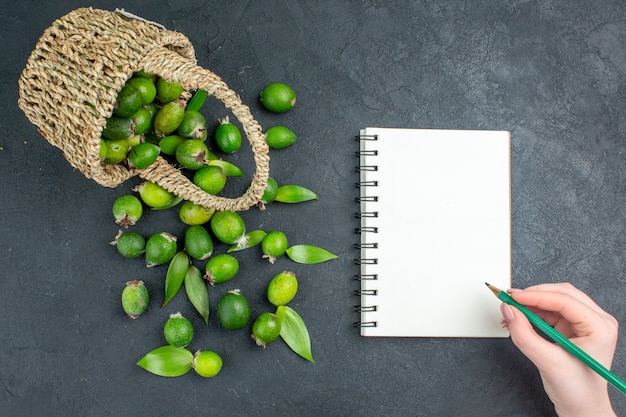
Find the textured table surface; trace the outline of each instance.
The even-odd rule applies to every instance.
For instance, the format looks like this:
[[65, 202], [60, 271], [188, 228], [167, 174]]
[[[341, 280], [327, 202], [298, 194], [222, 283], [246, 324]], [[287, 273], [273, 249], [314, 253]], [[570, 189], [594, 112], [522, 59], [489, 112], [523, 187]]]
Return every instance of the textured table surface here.
[[[283, 184], [294, 183], [316, 190], [319, 200], [298, 205], [271, 204], [265, 212], [255, 209], [242, 213], [249, 229], [283, 230], [293, 243], [317, 244], [339, 255], [339, 259], [317, 265], [299, 265], [282, 258], [272, 266], [253, 252], [239, 253], [242, 268], [235, 284], [249, 294], [254, 314], [270, 309], [262, 294], [270, 277], [283, 270], [295, 271], [301, 286], [293, 305], [309, 328], [315, 363], [308, 363], [279, 342], [260, 350], [249, 340], [249, 329], [231, 332], [219, 328], [214, 311], [218, 297], [230, 287], [211, 287], [212, 317], [206, 327], [182, 294], [161, 310], [164, 267], [146, 268], [140, 260], [123, 259], [108, 243], [118, 231], [110, 212], [113, 201], [140, 182], [136, 177], [114, 189], [100, 187], [67, 164], [61, 152], [47, 143], [17, 107], [17, 80], [39, 36], [54, 20], [85, 3], [24, 0], [0, 4], [4, 58], [1, 64], [0, 214], [0, 329], [0, 414], [10, 416], [166, 416], [175, 415], [264, 416], [554, 416], [535, 369], [507, 339], [362, 339], [355, 328], [355, 249], [355, 134], [364, 126], [510, 130], [512, 135], [512, 267], [514, 287], [523, 287], [542, 282], [571, 281], [621, 321], [626, 322], [625, 286], [626, 12], [623, 1], [308, 1], [124, 1], [124, 9], [187, 35], [195, 47], [199, 64], [219, 74], [241, 97], [264, 128], [281, 123], [299, 134], [295, 146], [271, 153], [271, 175]], [[173, 379], [156, 377], [134, 365], [146, 352], [163, 344], [162, 325], [169, 314], [178, 310], [191, 317], [197, 332], [190, 349], [213, 349], [225, 358], [220, 376], [207, 381], [192, 373]], [[265, 84], [276, 81], [288, 82], [299, 94], [296, 109], [284, 115], [270, 114], [260, 106], [257, 95]], [[132, 322], [120, 307], [121, 290], [128, 279], [143, 279], [151, 290], [152, 302], [144, 316]], [[185, 230], [175, 211], [147, 213], [134, 230], [146, 234], [164, 230], [180, 235]], [[626, 344], [621, 339], [612, 370], [626, 378]], [[626, 398], [610, 389], [617, 413], [626, 415]], [[120, 2], [94, 1], [91, 6], [113, 10]], [[243, 155], [237, 162], [250, 171], [250, 164]], [[210, 118], [224, 116], [217, 105]], [[420, 207], [405, 207], [418, 215]]]

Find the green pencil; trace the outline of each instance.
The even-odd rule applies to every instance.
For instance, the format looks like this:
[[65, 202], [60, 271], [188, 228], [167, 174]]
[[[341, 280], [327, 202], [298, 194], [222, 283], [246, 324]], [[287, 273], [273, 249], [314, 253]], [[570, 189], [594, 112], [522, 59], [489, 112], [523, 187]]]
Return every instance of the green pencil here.
[[507, 293], [485, 282], [488, 287], [499, 299], [505, 303], [516, 307], [528, 318], [529, 322], [551, 339], [592, 369], [624, 394], [626, 394], [626, 383], [614, 374], [592, 357], [560, 333], [538, 316], [526, 307], [518, 303]]

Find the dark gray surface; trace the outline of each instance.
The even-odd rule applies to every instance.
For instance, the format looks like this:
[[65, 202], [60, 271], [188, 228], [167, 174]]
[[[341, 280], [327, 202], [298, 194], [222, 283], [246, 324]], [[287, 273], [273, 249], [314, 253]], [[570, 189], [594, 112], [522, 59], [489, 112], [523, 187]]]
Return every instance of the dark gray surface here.
[[[194, 44], [200, 64], [218, 73], [250, 106], [263, 128], [282, 123], [300, 134], [295, 147], [272, 154], [271, 174], [281, 182], [301, 184], [319, 192], [320, 201], [296, 206], [277, 206], [243, 213], [249, 228], [282, 229], [294, 243], [313, 243], [337, 253], [341, 259], [315, 266], [295, 265], [284, 259], [272, 266], [246, 255], [238, 285], [250, 295], [254, 313], [269, 309], [261, 293], [272, 273], [291, 268], [300, 276], [301, 288], [294, 305], [310, 327], [315, 365], [302, 360], [280, 342], [261, 351], [248, 340], [249, 329], [231, 333], [218, 328], [214, 313], [206, 329], [181, 294], [164, 310], [159, 309], [165, 268], [146, 269], [140, 261], [122, 259], [108, 243], [118, 230], [109, 211], [113, 200], [139, 182], [134, 179], [116, 189], [102, 188], [70, 167], [59, 151], [49, 146], [17, 108], [17, 78], [40, 35], [53, 20], [84, 4], [76, 1], [48, 2], [25, 0], [0, 4], [4, 60], [0, 67], [1, 129], [0, 277], [2, 346], [0, 350], [0, 414], [15, 416], [168, 416], [172, 415], [345, 416], [548, 416], [554, 415], [535, 370], [507, 339], [365, 339], [354, 328], [354, 256], [354, 135], [365, 126], [483, 129], [499, 129], [512, 131], [513, 250], [513, 282], [518, 288], [541, 282], [572, 281], [623, 322], [626, 317], [624, 256], [626, 12], [623, 1], [322, 1], [205, 2], [201, 1], [127, 1], [123, 8], [186, 34]], [[193, 316], [197, 336], [191, 348], [216, 350], [224, 357], [224, 369], [217, 378], [207, 381], [191, 373], [176, 379], [157, 378], [134, 365], [145, 352], [163, 344], [162, 324], [175, 309]], [[258, 91], [272, 80], [290, 83], [298, 94], [297, 109], [285, 115], [270, 115], [257, 102]], [[145, 315], [134, 322], [125, 317], [118, 302], [125, 280], [142, 279], [150, 286], [153, 303]], [[146, 233], [166, 230], [179, 234], [184, 230], [174, 212], [148, 213], [136, 230]], [[613, 368], [618, 375], [626, 376], [626, 349], [620, 342]], [[626, 416], [626, 398], [610, 388], [617, 413]], [[113, 10], [119, 2], [95, 1], [92, 6]], [[224, 287], [212, 291], [213, 308]], [[406, 207], [418, 215], [420, 207]]]

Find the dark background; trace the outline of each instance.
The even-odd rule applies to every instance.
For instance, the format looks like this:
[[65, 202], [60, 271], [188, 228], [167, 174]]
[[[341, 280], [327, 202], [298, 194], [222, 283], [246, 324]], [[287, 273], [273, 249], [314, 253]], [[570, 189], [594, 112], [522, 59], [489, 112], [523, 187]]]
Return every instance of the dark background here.
[[[358, 336], [354, 274], [355, 210], [354, 135], [364, 126], [511, 130], [512, 134], [512, 243], [514, 287], [523, 287], [542, 282], [571, 281], [622, 322], [626, 322], [624, 217], [626, 129], [626, 9], [622, 0], [526, 1], [164, 1], [25, 1], [0, 3], [2, 50], [1, 76], [0, 205], [0, 414], [8, 416], [162, 416], [184, 415], [257, 416], [554, 416], [535, 369], [507, 339], [371, 339]], [[103, 188], [70, 166], [59, 151], [48, 144], [17, 107], [17, 78], [42, 32], [57, 18], [80, 6], [124, 9], [186, 34], [195, 47], [199, 64], [219, 74], [241, 97], [264, 128], [282, 123], [300, 136], [293, 147], [271, 153], [271, 175], [282, 184], [295, 183], [317, 191], [320, 200], [295, 206], [272, 204], [265, 212], [253, 209], [242, 214], [249, 229], [283, 230], [294, 243], [312, 243], [338, 254], [340, 259], [314, 266], [297, 265], [285, 258], [270, 266], [255, 250], [237, 255], [243, 267], [231, 286], [211, 288], [212, 317], [206, 327], [181, 292], [165, 309], [160, 309], [165, 267], [146, 268], [141, 260], [123, 259], [108, 242], [118, 233], [110, 209], [114, 200], [140, 182], [136, 177], [115, 189]], [[271, 276], [288, 268], [299, 276], [300, 290], [292, 305], [308, 324], [316, 363], [305, 362], [280, 341], [263, 350], [252, 344], [248, 329], [230, 332], [218, 328], [214, 309], [220, 295], [235, 285], [250, 297], [254, 315], [271, 308], [262, 294]], [[174, 379], [156, 377], [134, 365], [145, 353], [163, 344], [162, 327], [169, 313], [180, 311], [192, 319], [197, 334], [189, 349], [212, 349], [223, 355], [224, 368], [216, 379], [202, 379], [193, 372]], [[290, 84], [298, 94], [297, 108], [284, 115], [269, 114], [258, 102], [258, 91], [274, 80]], [[120, 303], [121, 290], [128, 279], [144, 279], [153, 300], [146, 314], [134, 322], [124, 315]], [[164, 230], [181, 236], [185, 229], [174, 212], [147, 212], [135, 229], [145, 235]], [[612, 370], [626, 378], [626, 346], [620, 342]], [[616, 412], [626, 416], [626, 398], [610, 387]], [[210, 121], [224, 115], [219, 104], [208, 107]], [[251, 172], [245, 153], [235, 162]], [[420, 214], [410, 202], [411, 189], [407, 189], [407, 210]], [[406, 262], [407, 275], [419, 256]]]

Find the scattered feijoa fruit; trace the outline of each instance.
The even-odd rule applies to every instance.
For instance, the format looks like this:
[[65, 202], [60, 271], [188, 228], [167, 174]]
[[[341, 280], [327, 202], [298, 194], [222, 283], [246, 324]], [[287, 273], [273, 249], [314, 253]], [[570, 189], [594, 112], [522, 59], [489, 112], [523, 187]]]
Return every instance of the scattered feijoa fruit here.
[[245, 234], [246, 230], [244, 221], [237, 212], [229, 211], [217, 211], [211, 218], [210, 223], [211, 229], [215, 237], [222, 242], [228, 244], [245, 244]]
[[146, 243], [145, 254], [146, 262], [146, 266], [150, 267], [164, 264], [172, 260], [177, 251], [177, 241], [176, 237], [166, 232], [160, 232], [151, 236]]
[[125, 228], [133, 225], [142, 217], [143, 211], [143, 207], [141, 201], [134, 195], [129, 194], [118, 197], [113, 204], [112, 210], [116, 223]]
[[187, 225], [200, 225], [204, 224], [208, 222], [215, 212], [215, 209], [204, 207], [196, 204], [190, 201], [185, 201], [180, 208], [179, 213], [179, 217], [182, 222]]
[[265, 108], [273, 112], [283, 113], [292, 109], [296, 103], [296, 95], [293, 89], [289, 86], [283, 83], [271, 83], [262, 90], [260, 96], [260, 100]]
[[239, 150], [241, 146], [242, 140], [241, 132], [237, 126], [230, 122], [228, 117], [218, 119], [219, 124], [215, 132], [215, 141], [218, 148], [225, 153], [233, 153]]
[[199, 169], [193, 176], [193, 183], [207, 193], [215, 195], [221, 191], [226, 186], [227, 177], [223, 169], [218, 166], [206, 165]]
[[124, 232], [120, 231], [111, 244], [116, 246], [119, 253], [126, 258], [138, 258], [145, 250], [146, 241], [144, 237], [138, 233], [129, 231], [130, 232]]
[[130, 166], [135, 167], [139, 169], [144, 169], [153, 164], [159, 155], [160, 153], [160, 148], [156, 145], [152, 143], [142, 143], [130, 149], [127, 156]]
[[209, 152], [208, 148], [204, 142], [200, 140], [187, 139], [176, 148], [175, 156], [178, 163], [183, 167], [190, 170], [198, 170], [207, 164]]
[[294, 272], [286, 271], [276, 275], [270, 282], [267, 289], [267, 295], [268, 299], [273, 305], [278, 306], [286, 305], [288, 303], [295, 297], [298, 287], [298, 283]]
[[275, 314], [268, 312], [264, 312], [259, 315], [254, 322], [252, 328], [252, 338], [258, 346], [266, 347], [266, 345], [274, 341], [279, 337], [281, 329], [281, 322]]
[[216, 352], [212, 351], [197, 351], [194, 355], [193, 359], [192, 366], [196, 373], [201, 376], [206, 378], [210, 378], [215, 376], [219, 373], [222, 368], [223, 364], [222, 358]]
[[183, 119], [177, 130], [178, 134], [184, 138], [189, 139], [205, 140], [207, 136], [206, 127], [206, 121], [203, 115], [199, 111], [191, 110], [185, 110]]
[[240, 294], [239, 290], [232, 290], [223, 296], [218, 303], [217, 312], [218, 320], [222, 327], [231, 330], [239, 329], [245, 326], [248, 322], [250, 318], [250, 307], [246, 298]]
[[279, 231], [271, 231], [265, 235], [261, 243], [263, 254], [264, 252], [263, 258], [267, 258], [273, 265], [277, 258], [283, 256], [287, 249], [288, 245], [288, 241], [286, 236], [283, 232]]
[[174, 194], [166, 190], [158, 184], [149, 181], [145, 181], [134, 188], [134, 191], [138, 192], [142, 201], [147, 205], [153, 208], [164, 208], [171, 204], [176, 198]]
[[239, 269], [239, 262], [235, 257], [229, 254], [219, 254], [209, 259], [206, 265], [206, 271], [205, 278], [212, 284], [218, 284], [226, 282], [232, 279], [237, 273]]
[[212, 255], [214, 247], [212, 239], [208, 231], [202, 225], [192, 225], [187, 228], [185, 235], [185, 250], [190, 257], [199, 260], [206, 260]]
[[141, 315], [147, 308], [149, 300], [149, 296], [148, 291], [142, 280], [133, 280], [127, 282], [122, 294], [121, 300], [124, 311], [130, 318], [135, 319]]
[[172, 314], [165, 323], [163, 332], [167, 343], [175, 347], [184, 347], [188, 345], [193, 338], [194, 334], [193, 326], [190, 320], [186, 318], [179, 312], [178, 313]]
[[270, 148], [277, 149], [282, 149], [292, 145], [296, 141], [297, 137], [295, 133], [291, 130], [286, 127], [282, 126], [273, 126], [267, 130], [265, 137], [266, 138], [266, 142]]

